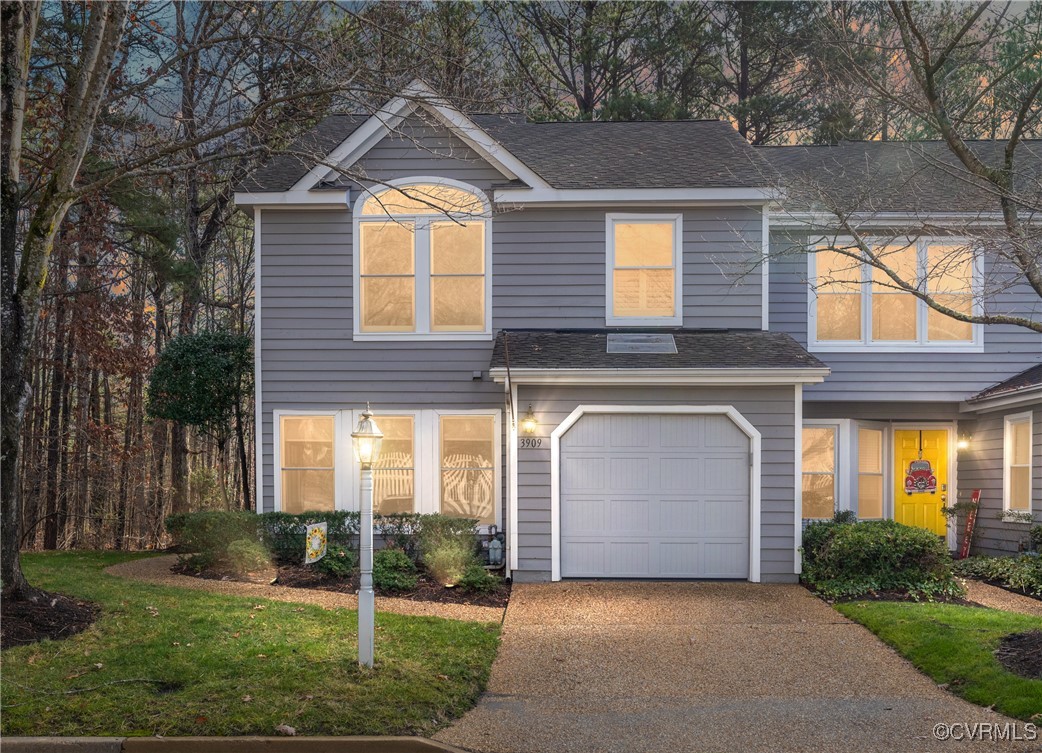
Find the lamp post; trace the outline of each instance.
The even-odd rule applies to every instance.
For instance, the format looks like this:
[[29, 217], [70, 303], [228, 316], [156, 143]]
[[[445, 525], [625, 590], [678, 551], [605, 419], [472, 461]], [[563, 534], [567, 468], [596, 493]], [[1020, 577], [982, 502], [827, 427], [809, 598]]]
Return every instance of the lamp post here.
[[360, 492], [360, 586], [358, 594], [358, 631], [359, 665], [372, 668], [374, 659], [374, 620], [375, 606], [372, 571], [373, 567], [373, 489], [372, 466], [378, 459], [383, 436], [373, 419], [368, 403], [352, 436], [355, 457], [361, 465]]

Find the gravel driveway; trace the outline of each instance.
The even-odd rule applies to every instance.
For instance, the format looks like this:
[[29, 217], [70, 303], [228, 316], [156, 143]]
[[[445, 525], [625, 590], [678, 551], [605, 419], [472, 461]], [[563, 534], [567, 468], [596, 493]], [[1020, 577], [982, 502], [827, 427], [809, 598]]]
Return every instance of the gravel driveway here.
[[506, 616], [501, 645], [486, 695], [460, 722], [436, 735], [437, 739], [472, 750], [500, 753], [566, 751], [684, 751], [768, 752], [801, 751], [912, 751], [1041, 750], [1042, 742], [937, 742], [932, 731], [936, 723], [1013, 722], [946, 693], [858, 624], [853, 624], [800, 587], [738, 583], [573, 582], [541, 585], [515, 585]]

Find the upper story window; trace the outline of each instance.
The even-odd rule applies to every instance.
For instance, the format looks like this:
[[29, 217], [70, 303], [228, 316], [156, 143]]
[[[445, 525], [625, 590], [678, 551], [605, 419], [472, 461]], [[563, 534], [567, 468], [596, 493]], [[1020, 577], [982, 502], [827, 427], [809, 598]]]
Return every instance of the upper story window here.
[[680, 214], [661, 215], [643, 214], [608, 214], [607, 219], [607, 305], [606, 324], [611, 325], [673, 326], [682, 324], [682, 219]]
[[364, 194], [356, 206], [355, 331], [356, 339], [486, 339], [491, 336], [490, 285], [491, 247], [489, 233], [490, 212], [487, 201], [474, 189], [446, 181], [404, 183], [392, 187], [374, 188]]
[[[928, 347], [948, 350], [977, 349], [981, 342], [980, 326], [958, 320], [938, 311], [911, 293], [901, 289], [885, 271], [827, 247], [821, 247], [810, 255], [810, 277], [813, 287], [810, 302], [810, 345], [819, 351], [869, 349], [898, 351]], [[954, 240], [919, 240], [881, 244], [874, 249], [874, 254], [902, 280], [928, 293], [938, 303], [958, 313], [972, 314], [974, 310], [974, 291], [978, 272], [971, 250]]]

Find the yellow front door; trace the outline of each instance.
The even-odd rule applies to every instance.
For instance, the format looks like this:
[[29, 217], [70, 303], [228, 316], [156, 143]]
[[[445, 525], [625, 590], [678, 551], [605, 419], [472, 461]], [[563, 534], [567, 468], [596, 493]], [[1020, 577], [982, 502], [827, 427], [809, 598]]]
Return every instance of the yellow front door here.
[[896, 522], [927, 529], [939, 535], [945, 535], [947, 521], [940, 509], [947, 499], [948, 483], [948, 430], [929, 429], [925, 430], [895, 430], [895, 484], [894, 509]]

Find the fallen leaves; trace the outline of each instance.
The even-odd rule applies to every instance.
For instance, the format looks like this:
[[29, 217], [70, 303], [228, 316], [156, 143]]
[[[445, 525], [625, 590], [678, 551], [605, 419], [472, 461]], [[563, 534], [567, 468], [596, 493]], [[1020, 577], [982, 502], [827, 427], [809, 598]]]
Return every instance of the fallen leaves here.
[[149, 605], [144, 608], [149, 612], [150, 616], [154, 618], [159, 616], [159, 610], [153, 606]]
[[247, 694], [248, 695], [243, 695], [241, 699], [243, 703], [248, 703], [252, 702], [253, 698], [252, 696]]
[[279, 724], [275, 729], [275, 731], [282, 735], [291, 736], [295, 736], [297, 733], [295, 728], [291, 726], [284, 724]]

